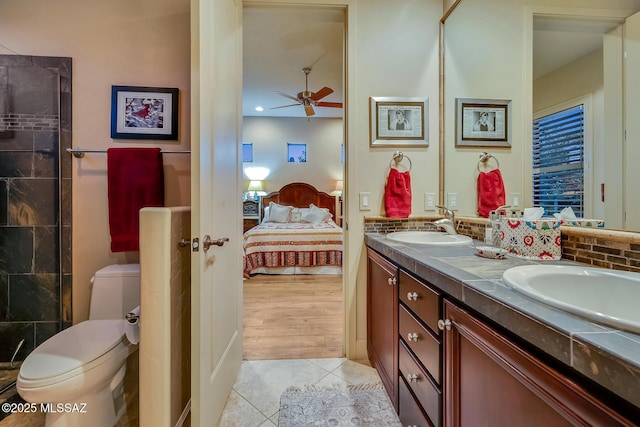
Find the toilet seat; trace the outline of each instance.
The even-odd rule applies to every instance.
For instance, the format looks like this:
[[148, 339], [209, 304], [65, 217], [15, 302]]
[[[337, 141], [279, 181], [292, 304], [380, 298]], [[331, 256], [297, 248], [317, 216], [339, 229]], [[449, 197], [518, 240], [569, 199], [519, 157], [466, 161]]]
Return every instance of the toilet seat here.
[[113, 319], [109, 320], [88, 320], [75, 325], [53, 336], [36, 348], [23, 362], [20, 371], [18, 381], [22, 388], [43, 388], [64, 381], [75, 376], [86, 372], [108, 361], [118, 354], [120, 349], [126, 349], [130, 344], [126, 338], [125, 331], [125, 321], [121, 319]]

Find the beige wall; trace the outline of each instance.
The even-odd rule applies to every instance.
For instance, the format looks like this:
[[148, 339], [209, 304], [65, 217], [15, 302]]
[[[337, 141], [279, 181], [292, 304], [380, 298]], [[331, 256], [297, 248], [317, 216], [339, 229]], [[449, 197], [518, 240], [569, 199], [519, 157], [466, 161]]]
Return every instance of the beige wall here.
[[[382, 201], [384, 182], [394, 148], [369, 147], [369, 96], [429, 97], [429, 148], [400, 148], [412, 161], [413, 216], [424, 213], [422, 193], [438, 191], [438, 25], [444, 7], [441, 0], [408, 0], [401, 2], [382, 0], [327, 0], [325, 3], [348, 7], [347, 94], [345, 116], [348, 199], [345, 208], [348, 212], [346, 296], [351, 315], [348, 321], [348, 352], [353, 358], [366, 357], [366, 282], [363, 240], [363, 217], [383, 214]], [[3, 3], [0, 10], [0, 42], [21, 54], [69, 56], [73, 58], [73, 121], [74, 147], [101, 149], [125, 144], [109, 138], [110, 85], [143, 85], [181, 88], [181, 124], [189, 123], [189, 2], [165, 0], [132, 2], [120, 0], [110, 2], [62, 0], [53, 4], [27, 0], [20, 2]], [[74, 161], [73, 210], [74, 320], [79, 321], [87, 317], [90, 276], [99, 268], [109, 263], [137, 261], [137, 254], [110, 254], [107, 221], [105, 155], [92, 154], [80, 161]], [[189, 161], [176, 155], [165, 156], [168, 172], [168, 205], [189, 204]], [[152, 144], [173, 149], [189, 149], [189, 129], [182, 125], [179, 144]], [[358, 192], [370, 192], [372, 210], [359, 211]], [[291, 0], [294, 4], [312, 3]], [[265, 4], [282, 1], [259, 1]]]
[[[156, 146], [171, 150], [189, 150], [190, 73], [189, 0], [144, 0], [133, 2], [127, 0], [97, 1], [62, 0], [51, 2], [26, 0], [0, 3], [0, 44], [4, 46], [1, 53], [72, 57], [73, 146], [88, 149], [106, 149], [110, 147]], [[87, 154], [84, 159], [73, 161], [73, 242], [73, 317], [75, 322], [87, 319], [91, 277], [96, 270], [111, 263], [138, 262], [138, 253], [111, 253], [108, 227], [106, 185], [106, 154]], [[115, 140], [110, 138], [110, 98], [112, 85], [175, 87], [180, 88], [180, 118], [179, 141], [164, 142], [154, 141]], [[166, 206], [190, 205], [189, 154], [165, 154]]]
[[[505, 184], [508, 205], [513, 193], [520, 193], [523, 206], [531, 206], [530, 176], [531, 171], [532, 63], [532, 14], [541, 12], [566, 14], [570, 12], [591, 15], [613, 16], [630, 13], [640, 7], [639, 0], [462, 0], [445, 23], [445, 172], [445, 192], [459, 193], [459, 214], [476, 215], [476, 182], [478, 157], [481, 151], [487, 151], [498, 157]], [[455, 148], [455, 98], [512, 99], [512, 148]]]
[[[270, 171], [263, 183], [265, 192], [276, 191], [288, 183], [299, 181], [305, 182], [315, 186], [318, 190], [330, 193], [335, 189], [336, 181], [343, 179], [343, 163], [341, 163], [341, 147], [344, 141], [343, 124], [342, 119], [330, 118], [313, 118], [309, 121], [305, 118], [243, 117], [243, 142], [253, 143], [253, 162], [243, 163], [243, 168], [260, 167], [266, 168]], [[302, 143], [307, 144], [307, 163], [289, 163], [287, 159], [287, 143]], [[245, 176], [245, 180], [243, 188], [247, 188], [249, 176]]]
[[605, 96], [604, 85], [603, 49], [599, 49], [565, 66], [538, 79], [533, 82], [533, 110], [534, 118], [550, 113], [549, 108], [558, 106], [579, 98], [585, 101], [585, 117], [590, 119], [590, 126], [585, 133], [585, 218], [605, 218], [604, 205], [600, 197], [600, 183], [605, 182], [604, 171], [605, 143], [594, 144], [594, 141], [605, 141], [604, 100]]

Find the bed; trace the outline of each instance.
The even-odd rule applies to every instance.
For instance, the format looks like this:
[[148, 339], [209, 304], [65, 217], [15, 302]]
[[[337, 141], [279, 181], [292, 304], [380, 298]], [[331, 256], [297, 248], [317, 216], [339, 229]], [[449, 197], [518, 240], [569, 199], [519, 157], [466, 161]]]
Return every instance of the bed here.
[[343, 230], [335, 222], [336, 197], [320, 191], [308, 183], [297, 182], [286, 185], [277, 191], [264, 196], [261, 201], [261, 223], [244, 233], [244, 276], [259, 274], [342, 274]]

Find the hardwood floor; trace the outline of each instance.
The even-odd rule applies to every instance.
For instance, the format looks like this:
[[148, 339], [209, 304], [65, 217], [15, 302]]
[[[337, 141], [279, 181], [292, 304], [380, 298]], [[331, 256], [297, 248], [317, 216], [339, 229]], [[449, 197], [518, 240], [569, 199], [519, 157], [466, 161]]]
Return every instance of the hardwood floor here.
[[344, 335], [342, 277], [338, 275], [257, 275], [244, 280], [243, 332], [244, 358], [248, 360], [343, 357], [343, 339]]

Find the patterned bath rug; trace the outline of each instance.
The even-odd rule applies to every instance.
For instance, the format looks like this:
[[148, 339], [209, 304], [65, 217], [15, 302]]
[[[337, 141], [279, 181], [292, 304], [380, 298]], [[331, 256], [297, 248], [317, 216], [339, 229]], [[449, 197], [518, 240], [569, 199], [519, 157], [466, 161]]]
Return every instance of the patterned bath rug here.
[[282, 393], [280, 401], [279, 427], [299, 427], [303, 426], [340, 427], [346, 426], [371, 427], [401, 427], [401, 424], [390, 401], [381, 383], [373, 383], [338, 387], [324, 388], [312, 386], [307, 386], [302, 388], [290, 387]]

